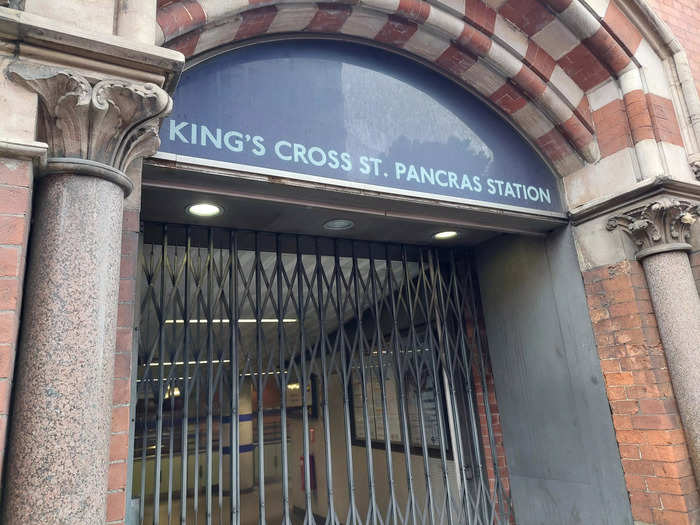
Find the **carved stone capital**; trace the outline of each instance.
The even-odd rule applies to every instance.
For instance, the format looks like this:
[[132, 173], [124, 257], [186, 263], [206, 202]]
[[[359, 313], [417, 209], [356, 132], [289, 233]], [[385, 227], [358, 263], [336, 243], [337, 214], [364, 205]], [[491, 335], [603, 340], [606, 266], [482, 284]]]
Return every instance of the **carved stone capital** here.
[[38, 94], [40, 107], [40, 137], [47, 142], [49, 149], [47, 166], [40, 175], [69, 172], [71, 163], [76, 165], [75, 174], [85, 174], [108, 179], [122, 186], [128, 195], [132, 185], [124, 173], [133, 160], [154, 154], [160, 145], [158, 131], [162, 118], [168, 115], [172, 107], [172, 100], [166, 92], [154, 84], [108, 79], [91, 84], [86, 78], [73, 72], [52, 67], [18, 62], [8, 68], [8, 77]]
[[641, 259], [649, 255], [669, 251], [689, 251], [693, 248], [688, 242], [691, 225], [696, 221], [700, 211], [699, 206], [686, 201], [669, 198], [661, 198], [656, 201], [630, 210], [623, 214], [610, 218], [607, 224], [607, 229], [611, 231], [619, 227], [631, 237], [637, 249], [636, 259]]

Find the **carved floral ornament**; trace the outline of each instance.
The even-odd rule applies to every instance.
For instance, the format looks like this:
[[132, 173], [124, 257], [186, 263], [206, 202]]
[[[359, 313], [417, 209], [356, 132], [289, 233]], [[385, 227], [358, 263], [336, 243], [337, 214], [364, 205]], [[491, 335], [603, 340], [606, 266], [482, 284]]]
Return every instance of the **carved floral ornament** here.
[[172, 108], [172, 100], [166, 92], [154, 84], [114, 79], [101, 80], [92, 85], [86, 78], [76, 73], [51, 67], [17, 62], [8, 68], [8, 77], [38, 94], [40, 105], [40, 137], [47, 142], [49, 151], [47, 166], [41, 174], [69, 173], [91, 175], [111, 180], [123, 187], [127, 195], [133, 186], [124, 173], [133, 160], [154, 154], [160, 145], [158, 130], [162, 119], [169, 114]]
[[619, 227], [629, 235], [637, 248], [637, 260], [650, 255], [667, 251], [684, 250], [688, 251], [692, 249], [691, 245], [687, 242], [690, 236], [690, 229], [700, 213], [700, 207], [687, 201], [668, 198], [662, 198], [658, 200], [628, 211], [624, 214], [613, 217], [608, 220], [607, 229], [611, 231]]

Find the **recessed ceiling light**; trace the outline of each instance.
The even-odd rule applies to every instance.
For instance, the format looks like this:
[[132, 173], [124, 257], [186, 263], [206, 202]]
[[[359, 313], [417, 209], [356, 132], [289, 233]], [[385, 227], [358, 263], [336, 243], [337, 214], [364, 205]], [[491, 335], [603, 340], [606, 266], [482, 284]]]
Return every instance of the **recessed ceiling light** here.
[[214, 204], [208, 203], [197, 203], [191, 205], [187, 207], [187, 211], [189, 214], [201, 217], [211, 217], [216, 216], [222, 213], [223, 209], [219, 206]]
[[458, 233], [455, 231], [440, 231], [442, 232], [435, 233], [433, 236], [434, 239], [439, 240], [445, 240], [454, 238], [458, 236]]
[[347, 219], [334, 219], [326, 222], [323, 226], [325, 229], [330, 230], [337, 231], [348, 230], [354, 227], [354, 221]]

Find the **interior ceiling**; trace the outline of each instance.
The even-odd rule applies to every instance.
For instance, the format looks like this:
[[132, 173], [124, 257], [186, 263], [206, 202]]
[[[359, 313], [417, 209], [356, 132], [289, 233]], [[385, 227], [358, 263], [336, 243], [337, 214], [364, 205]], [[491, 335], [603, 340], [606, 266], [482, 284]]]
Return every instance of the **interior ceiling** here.
[[[271, 356], [278, 353], [277, 341], [278, 327], [275, 306], [277, 284], [275, 270], [277, 259], [275, 252], [263, 251], [260, 255], [260, 266], [263, 285], [260, 317], [265, 320], [261, 325], [262, 343], [259, 347], [267, 362]], [[243, 320], [240, 325], [239, 343], [243, 356], [256, 352], [257, 325], [252, 321], [256, 318], [250, 294], [254, 284], [241, 281], [238, 286], [237, 303], [239, 307], [239, 318]], [[346, 299], [348, 291], [344, 289], [341, 293], [340, 307], [336, 309], [332, 304], [326, 304], [323, 316], [324, 326], [328, 335], [334, 333], [340, 323], [344, 324], [354, 318], [355, 306], [363, 313], [373, 303], [369, 292], [362, 293], [356, 305]], [[144, 365], [159, 359], [158, 353], [153, 353], [153, 346], [158, 344], [159, 320], [151, 301], [147, 300], [141, 316], [141, 327], [144, 344], [140, 348]], [[165, 307], [166, 311], [176, 310], [166, 316], [167, 343], [166, 347], [167, 361], [178, 361], [177, 352], [182, 350], [179, 345], [183, 338], [182, 312], [174, 308]], [[318, 293], [314, 286], [305, 289], [305, 293], [315, 297], [317, 302], [307, 303], [303, 327], [307, 345], [312, 348], [319, 340], [321, 319], [318, 309], [313, 306], [318, 303]], [[293, 302], [285, 304], [284, 320], [285, 346], [288, 358], [298, 352], [300, 323]], [[207, 333], [205, 314], [189, 312], [188, 317], [191, 323], [189, 336], [193, 354], [200, 354], [206, 351]], [[353, 265], [352, 257], [339, 257], [337, 265], [333, 257], [324, 256], [320, 259], [324, 274], [330, 281], [336, 269], [349, 283]], [[405, 282], [414, 280], [419, 272], [419, 263], [408, 261], [405, 268], [396, 260], [392, 267], [393, 284], [397, 290], [404, 290]], [[226, 339], [230, 330], [227, 316], [218, 310], [212, 314], [215, 343], [224, 345], [215, 352], [228, 348]], [[375, 291], [378, 303], [388, 296], [387, 266], [381, 259], [375, 266]], [[255, 259], [255, 251], [239, 250], [238, 263], [242, 269], [242, 275], [250, 278]], [[301, 258], [304, 269], [312, 284], [316, 270], [316, 255], [306, 254]], [[357, 271], [363, 283], [370, 283], [370, 261], [366, 258], [357, 258]], [[282, 258], [282, 266], [289, 279], [293, 279], [297, 262], [295, 254], [285, 254]], [[194, 280], [190, 278], [190, 289], [185, 291], [185, 279], [179, 278], [177, 285], [180, 297], [194, 296]], [[297, 300], [293, 280], [291, 286], [283, 278], [282, 297], [290, 296]], [[159, 254], [163, 245], [144, 245], [144, 254], [147, 259], [152, 249]], [[215, 260], [225, 260], [228, 250], [215, 249], [213, 255]], [[177, 258], [171, 247], [170, 252], [171, 264], [178, 268]], [[333, 286], [323, 291], [337, 298]], [[149, 295], [144, 288], [141, 293], [145, 298]], [[225, 286], [222, 294], [229, 300]], [[202, 282], [202, 286], [206, 296], [206, 282]], [[416, 311], [416, 317], [422, 319], [420, 311]]]
[[[179, 190], [156, 188], [144, 188], [142, 216], [145, 220], [181, 223], [202, 224], [231, 228], [283, 233], [292, 233], [349, 238], [353, 239], [418, 244], [431, 243], [433, 234], [444, 229], [440, 224], [424, 223], [346, 211], [340, 212], [334, 210], [276, 202], [262, 201], [208, 194], [203, 192], [192, 193]], [[222, 206], [225, 211], [218, 218], [198, 219], [186, 213], [187, 206], [199, 201], [214, 202]], [[497, 232], [460, 228], [460, 236], [455, 242], [443, 244], [472, 245], [494, 236]], [[351, 230], [334, 232], [322, 228], [325, 222], [336, 218], [351, 219], [355, 224]]]
[[[544, 233], [563, 223], [562, 219], [544, 218], [462, 205], [450, 205], [395, 198], [351, 190], [275, 180], [265, 177], [237, 176], [198, 172], [174, 167], [152, 160], [145, 166], [142, 194], [142, 219], [148, 221], [209, 225], [221, 227], [283, 233], [293, 233], [385, 242], [417, 244], [438, 244], [442, 246], [474, 246], [503, 232], [539, 234]], [[186, 207], [197, 202], [210, 202], [220, 205], [224, 211], [220, 216], [205, 219], [194, 217], [186, 212]], [[337, 218], [351, 219], [355, 227], [346, 231], [328, 231], [322, 227], [325, 222]], [[458, 231], [458, 238], [448, 241], [434, 241], [433, 234], [447, 229]]]

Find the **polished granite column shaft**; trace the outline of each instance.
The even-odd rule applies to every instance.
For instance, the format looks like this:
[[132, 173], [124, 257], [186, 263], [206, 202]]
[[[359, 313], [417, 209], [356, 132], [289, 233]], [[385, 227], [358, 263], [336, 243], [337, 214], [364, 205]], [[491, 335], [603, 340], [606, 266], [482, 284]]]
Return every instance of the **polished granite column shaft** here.
[[642, 262], [661, 340], [663, 345], [673, 389], [684, 429], [690, 457], [696, 477], [700, 477], [700, 299], [692, 273], [688, 253], [693, 247], [688, 243], [691, 228], [700, 213], [699, 205], [669, 197], [664, 197], [611, 218], [608, 222], [608, 231], [619, 227], [627, 233], [637, 248], [636, 258]]
[[113, 369], [124, 191], [112, 182], [92, 177], [69, 175], [55, 175], [42, 179], [37, 190], [16, 374], [2, 523], [7, 525], [44, 524], [99, 524], [105, 521], [107, 478], [113, 381]]
[[158, 147], [158, 123], [172, 109], [171, 97], [156, 85], [119, 79], [104, 79], [94, 83], [76, 72], [18, 61], [9, 68], [9, 78], [39, 95], [39, 137], [49, 145], [48, 162], [38, 170], [24, 302], [14, 384], [1, 521], [4, 525], [100, 525], [105, 523], [120, 260], [124, 197], [134, 188], [125, 172], [134, 159], [153, 154]]
[[682, 419], [691, 458], [696, 475], [700, 475], [700, 298], [696, 288], [687, 253], [683, 251], [671, 251], [647, 256], [642, 261], [656, 318], [661, 339], [663, 343], [674, 392]]

